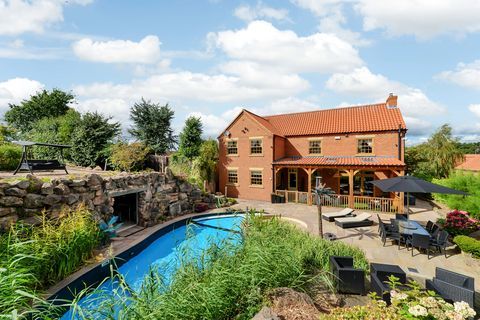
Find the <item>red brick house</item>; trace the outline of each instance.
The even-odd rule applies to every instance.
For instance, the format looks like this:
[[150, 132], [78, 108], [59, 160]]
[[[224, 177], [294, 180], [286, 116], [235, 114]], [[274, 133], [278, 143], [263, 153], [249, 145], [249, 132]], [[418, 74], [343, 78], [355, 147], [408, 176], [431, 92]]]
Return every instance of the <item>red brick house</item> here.
[[403, 175], [405, 167], [404, 158], [404, 139], [407, 129], [397, 103], [397, 96], [390, 95], [385, 103], [261, 117], [244, 109], [219, 136], [219, 186], [221, 191], [232, 197], [269, 201], [272, 193], [284, 196], [288, 202], [298, 202], [310, 204], [316, 201], [311, 192], [315, 187], [316, 177], [320, 176], [322, 181], [336, 193], [334, 205], [363, 208], [372, 206], [398, 210], [400, 205], [400, 195], [384, 194], [367, 182], [372, 180]]
[[465, 156], [462, 162], [458, 164], [455, 168], [455, 170], [466, 171], [476, 172], [480, 172], [480, 154], [465, 154]]

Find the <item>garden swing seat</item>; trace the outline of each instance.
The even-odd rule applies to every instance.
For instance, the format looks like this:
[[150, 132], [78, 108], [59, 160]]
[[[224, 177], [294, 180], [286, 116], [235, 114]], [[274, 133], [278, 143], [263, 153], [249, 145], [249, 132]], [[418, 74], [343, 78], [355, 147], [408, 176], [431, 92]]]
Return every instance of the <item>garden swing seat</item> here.
[[[15, 174], [20, 171], [29, 171], [32, 175], [34, 171], [43, 171], [64, 170], [68, 174], [65, 163], [63, 157], [63, 149], [72, 147], [68, 145], [51, 144], [47, 143], [24, 141], [14, 141], [12, 142], [21, 146], [22, 146], [22, 154], [21, 159], [16, 169], [13, 174]], [[40, 146], [56, 148], [60, 149], [60, 161], [57, 159], [39, 160], [41, 159], [28, 159], [28, 152], [29, 148], [34, 146]]]

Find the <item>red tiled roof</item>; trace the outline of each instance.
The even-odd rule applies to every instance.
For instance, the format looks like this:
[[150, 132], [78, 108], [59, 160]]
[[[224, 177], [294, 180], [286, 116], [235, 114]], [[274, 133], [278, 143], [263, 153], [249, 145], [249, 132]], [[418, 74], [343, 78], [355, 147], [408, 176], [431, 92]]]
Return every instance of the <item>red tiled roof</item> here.
[[268, 130], [274, 134], [281, 136], [283, 134], [268, 121], [264, 118], [253, 113], [247, 110], [245, 110], [243, 111], [247, 113], [251, 116], [258, 122], [262, 125]]
[[405, 166], [404, 162], [396, 158], [390, 157], [358, 157], [350, 156], [352, 157], [344, 156], [324, 156], [320, 157], [289, 157], [283, 158], [273, 162], [274, 165], [301, 165], [306, 166], [310, 165], [321, 166], [391, 166]]
[[465, 157], [464, 161], [462, 163], [455, 167], [455, 169], [473, 171], [480, 171], [480, 154], [466, 154]]
[[366, 132], [387, 131], [398, 130], [399, 126], [403, 129], [407, 129], [399, 108], [388, 108], [386, 103], [378, 104], [350, 107], [321, 110], [317, 111], [267, 116], [263, 118], [284, 136], [313, 135], [344, 133]]

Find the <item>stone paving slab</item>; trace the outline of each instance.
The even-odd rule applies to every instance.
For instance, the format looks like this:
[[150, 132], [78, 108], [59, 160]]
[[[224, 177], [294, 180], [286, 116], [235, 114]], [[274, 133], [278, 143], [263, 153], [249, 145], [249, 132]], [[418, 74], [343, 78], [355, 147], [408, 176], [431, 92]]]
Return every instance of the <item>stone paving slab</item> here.
[[[384, 248], [378, 234], [378, 221], [376, 212], [371, 212], [374, 225], [369, 227], [343, 229], [330, 222], [323, 220], [323, 227], [324, 233], [329, 232], [334, 233], [339, 240], [349, 244], [363, 249], [370, 262], [394, 264], [399, 265], [406, 272], [408, 276], [416, 280], [423, 285], [425, 279], [433, 278], [436, 266], [474, 277], [476, 291], [480, 292], [480, 260], [469, 257], [456, 251], [452, 245], [447, 251], [447, 258], [437, 253], [428, 259], [426, 254], [420, 253], [414, 248], [414, 255], [404, 247], [398, 249], [397, 245], [387, 242]], [[272, 204], [268, 202], [244, 200], [238, 200], [238, 204], [231, 208], [239, 209], [254, 208], [258, 210], [263, 210], [267, 213], [275, 214], [302, 221], [307, 227], [308, 232], [318, 236], [317, 207], [291, 203], [281, 204]], [[427, 208], [424, 203], [417, 208], [413, 208], [410, 219], [425, 222], [429, 220], [436, 221], [442, 214]], [[383, 220], [388, 220], [395, 216], [389, 213], [381, 213], [379, 217]], [[323, 212], [335, 212], [341, 209], [328, 207], [323, 207]], [[361, 212], [364, 210], [356, 210]]]

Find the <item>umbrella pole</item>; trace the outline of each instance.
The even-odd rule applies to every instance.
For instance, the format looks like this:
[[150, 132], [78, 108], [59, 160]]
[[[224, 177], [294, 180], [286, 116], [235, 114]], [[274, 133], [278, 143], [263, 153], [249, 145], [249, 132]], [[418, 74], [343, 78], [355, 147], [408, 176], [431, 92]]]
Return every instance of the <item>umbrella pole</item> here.
[[407, 192], [407, 220], [409, 220], [409, 192]]

